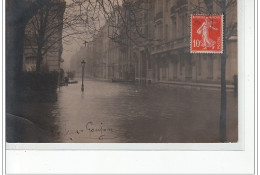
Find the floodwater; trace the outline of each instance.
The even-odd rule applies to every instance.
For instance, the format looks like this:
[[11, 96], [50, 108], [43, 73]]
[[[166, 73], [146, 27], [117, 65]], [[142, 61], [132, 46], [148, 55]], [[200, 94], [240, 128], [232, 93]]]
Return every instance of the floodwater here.
[[[126, 83], [116, 83], [101, 81], [84, 80], [85, 91], [81, 93], [81, 83], [60, 87], [55, 94], [43, 95], [46, 100], [25, 101], [21, 106], [21, 112], [17, 115], [28, 120], [28, 127], [23, 127], [19, 133], [23, 133], [23, 137], [17, 137], [19, 142], [79, 142], [84, 143], [88, 142], [143, 143], [170, 143], [219, 142], [220, 91], [191, 89], [177, 87], [160, 87], [152, 85], [141, 85]], [[227, 92], [227, 142], [236, 142], [238, 137], [238, 126], [237, 97], [231, 92]], [[31, 126], [39, 128], [39, 132], [29, 129]], [[9, 130], [9, 138], [15, 136], [10, 136], [12, 126], [8, 126]], [[14, 138], [9, 142], [18, 142]], [[13, 119], [10, 125], [14, 123], [15, 119]]]

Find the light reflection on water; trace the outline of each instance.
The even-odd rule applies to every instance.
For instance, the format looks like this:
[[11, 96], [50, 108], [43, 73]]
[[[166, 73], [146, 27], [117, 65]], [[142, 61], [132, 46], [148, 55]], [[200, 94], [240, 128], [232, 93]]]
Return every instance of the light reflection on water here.
[[[218, 142], [219, 127], [220, 91], [210, 91], [190, 89], [174, 88], [158, 88], [154, 86], [145, 86], [130, 84], [95, 81], [85, 81], [85, 90], [83, 94], [80, 89], [81, 84], [74, 84], [66, 87], [62, 87], [58, 93], [58, 97], [57, 108], [59, 115], [56, 119], [56, 124], [59, 128], [59, 132], [58, 142]], [[237, 99], [232, 93], [228, 93], [227, 121], [229, 141], [237, 141]]]
[[[179, 142], [219, 142], [220, 91], [177, 88], [158, 87], [149, 85], [142, 85], [122, 83], [115, 83], [99, 81], [85, 81], [85, 91], [81, 93], [81, 83], [73, 84], [59, 88], [56, 94], [47, 94], [40, 96], [45, 100], [36, 100], [23, 102], [16, 115], [26, 118], [36, 124], [38, 128], [50, 133], [48, 139], [36, 140], [31, 142], [132, 142], [136, 143]], [[234, 97], [233, 93], [227, 93], [227, 136], [229, 142], [237, 141], [237, 97]], [[24, 134], [31, 135], [36, 133], [29, 132]]]

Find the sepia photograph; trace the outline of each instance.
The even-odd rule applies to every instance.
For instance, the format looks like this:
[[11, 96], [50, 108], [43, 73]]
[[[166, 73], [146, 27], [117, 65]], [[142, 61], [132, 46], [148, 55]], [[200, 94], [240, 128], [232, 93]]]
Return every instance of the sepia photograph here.
[[239, 135], [238, 99], [240, 91], [238, 87], [238, 35], [237, 0], [5, 0], [5, 64], [6, 112], [5, 116], [6, 126], [6, 143], [13, 143], [237, 143]]

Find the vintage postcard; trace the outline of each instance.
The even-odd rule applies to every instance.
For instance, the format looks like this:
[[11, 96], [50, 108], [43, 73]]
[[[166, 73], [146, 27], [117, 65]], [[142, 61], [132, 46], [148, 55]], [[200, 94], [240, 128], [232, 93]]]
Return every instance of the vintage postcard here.
[[238, 114], [239, 81], [238, 64], [237, 0], [56, 0], [6, 0], [6, 106], [6, 143], [13, 143], [238, 143]]

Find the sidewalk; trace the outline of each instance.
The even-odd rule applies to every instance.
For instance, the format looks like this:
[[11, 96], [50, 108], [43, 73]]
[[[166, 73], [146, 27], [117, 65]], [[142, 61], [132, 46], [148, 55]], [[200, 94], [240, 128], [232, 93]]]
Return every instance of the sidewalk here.
[[[212, 90], [220, 90], [221, 86], [220, 84], [216, 84], [202, 83], [183, 82], [167, 81], [162, 81], [158, 82], [155, 82], [155, 84], [159, 84], [171, 86], [177, 86], [181, 87], [180, 86], [184, 88], [192, 88]], [[234, 85], [226, 85], [226, 90], [229, 91], [233, 91], [234, 89]]]

